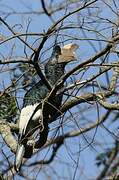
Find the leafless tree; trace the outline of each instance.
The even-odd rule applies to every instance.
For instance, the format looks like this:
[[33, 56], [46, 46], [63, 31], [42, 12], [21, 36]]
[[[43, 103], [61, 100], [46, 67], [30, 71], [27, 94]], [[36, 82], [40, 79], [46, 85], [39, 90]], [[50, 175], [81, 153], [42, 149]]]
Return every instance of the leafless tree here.
[[[118, 143], [119, 129], [118, 119], [119, 113], [118, 91], [119, 81], [119, 48], [119, 2], [115, 0], [64, 0], [58, 1], [54, 0], [28, 1], [5, 1], [1, 0], [0, 3], [0, 132], [1, 136], [0, 139], [1, 143], [0, 154], [0, 173], [1, 179], [18, 179], [22, 177], [25, 179], [79, 179], [95, 180], [118, 179], [119, 165], [119, 141]], [[53, 47], [56, 42], [61, 45], [74, 42], [80, 46], [77, 52], [77, 62], [68, 66], [66, 72], [51, 90], [45, 100], [49, 98], [53, 98], [57, 91], [64, 94], [61, 108], [58, 111], [57, 118], [49, 123], [49, 133], [47, 141], [45, 145], [39, 149], [35, 149], [32, 158], [24, 160], [20, 173], [16, 173], [14, 169], [14, 159], [17, 146], [18, 124], [19, 116], [22, 105], [25, 92], [37, 82], [41, 79], [47, 84], [43, 71], [44, 66], [50, 56]], [[63, 83], [65, 83], [64, 88], [61, 88]]]

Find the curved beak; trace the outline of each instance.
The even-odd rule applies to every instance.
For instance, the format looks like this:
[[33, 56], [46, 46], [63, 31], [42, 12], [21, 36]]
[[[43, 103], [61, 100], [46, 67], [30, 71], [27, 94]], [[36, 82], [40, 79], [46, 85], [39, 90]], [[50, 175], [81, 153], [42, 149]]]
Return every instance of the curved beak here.
[[66, 63], [77, 60], [77, 58], [75, 52], [79, 47], [77, 44], [75, 44], [69, 43], [71, 44], [64, 45], [61, 49], [61, 55], [59, 55], [58, 63], [66, 62]]

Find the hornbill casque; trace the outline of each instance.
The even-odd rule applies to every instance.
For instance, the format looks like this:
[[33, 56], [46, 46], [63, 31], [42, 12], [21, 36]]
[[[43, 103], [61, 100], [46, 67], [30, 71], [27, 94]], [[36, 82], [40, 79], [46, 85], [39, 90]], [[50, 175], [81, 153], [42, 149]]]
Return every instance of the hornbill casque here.
[[[48, 88], [42, 80], [41, 80], [36, 84], [26, 93], [24, 98], [23, 107], [20, 114], [19, 123], [19, 129], [18, 146], [16, 154], [15, 163], [15, 168], [18, 172], [21, 166], [23, 157], [25, 158], [29, 158], [32, 156], [33, 152], [33, 145], [29, 143], [32, 136], [36, 130], [40, 129], [40, 136], [39, 140], [36, 141], [35, 146], [37, 148], [41, 148], [45, 143], [47, 139], [48, 133], [48, 121], [49, 117], [54, 118], [57, 112], [61, 105], [63, 94], [59, 94], [52, 98], [47, 104], [47, 112], [46, 110], [44, 114], [43, 112], [43, 107], [42, 109], [43, 103], [43, 101], [50, 92]], [[61, 49], [57, 44], [53, 49], [53, 51], [51, 57], [45, 66], [45, 75], [52, 88], [64, 73], [65, 68], [66, 64], [72, 61], [76, 60], [75, 51], [78, 47], [78, 45], [76, 44], [66, 44], [68, 45], [64, 45]]]

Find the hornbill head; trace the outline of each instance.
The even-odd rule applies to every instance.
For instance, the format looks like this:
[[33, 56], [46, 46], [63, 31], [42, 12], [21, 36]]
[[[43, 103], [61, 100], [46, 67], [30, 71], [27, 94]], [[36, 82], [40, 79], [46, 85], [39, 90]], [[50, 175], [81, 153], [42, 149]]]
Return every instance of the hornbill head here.
[[75, 52], [78, 48], [79, 46], [77, 44], [73, 44], [72, 43], [65, 45], [62, 47], [58, 46], [60, 45], [55, 45], [53, 49], [53, 52], [50, 61], [52, 64], [57, 64], [55, 63], [60, 64], [65, 64], [65, 65], [70, 62], [73, 61], [77, 60], [77, 58]]

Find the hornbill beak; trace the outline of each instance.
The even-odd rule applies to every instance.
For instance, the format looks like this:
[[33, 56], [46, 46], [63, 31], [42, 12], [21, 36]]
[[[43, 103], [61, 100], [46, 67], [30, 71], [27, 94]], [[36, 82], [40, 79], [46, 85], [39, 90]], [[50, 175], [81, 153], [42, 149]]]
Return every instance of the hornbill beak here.
[[58, 63], [63, 63], [64, 62], [68, 63], [68, 62], [77, 60], [77, 58], [75, 52], [79, 47], [77, 44], [75, 44], [69, 43], [71, 44], [64, 45], [61, 49], [61, 55], [59, 55]]

